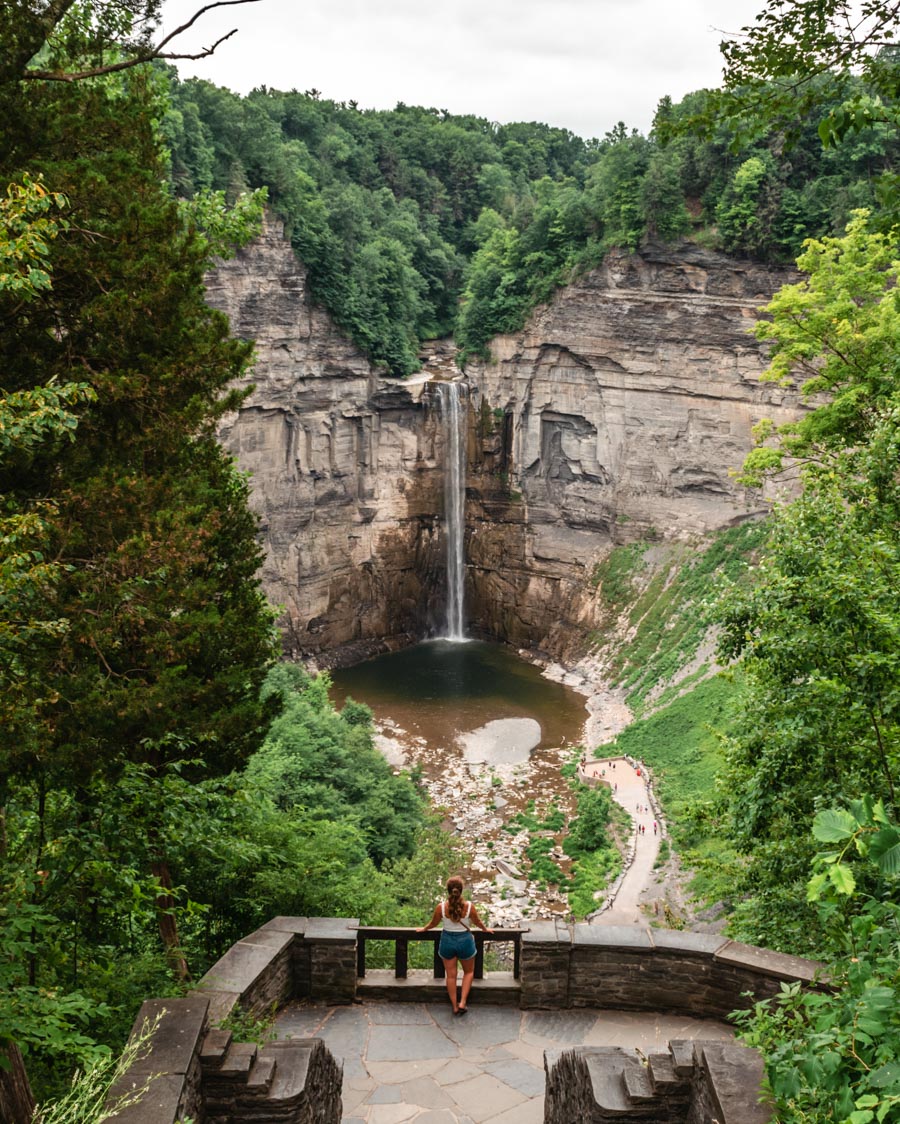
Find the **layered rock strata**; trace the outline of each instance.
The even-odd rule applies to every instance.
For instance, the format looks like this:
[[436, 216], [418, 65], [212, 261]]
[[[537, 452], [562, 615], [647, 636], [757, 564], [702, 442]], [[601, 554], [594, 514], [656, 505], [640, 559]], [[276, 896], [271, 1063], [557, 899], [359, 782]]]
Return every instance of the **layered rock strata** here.
[[[686, 243], [675, 248], [646, 248], [636, 255], [614, 254], [535, 313], [521, 333], [494, 339], [490, 361], [470, 364], [466, 601], [471, 631], [572, 661], [600, 616], [590, 578], [594, 564], [619, 542], [693, 536], [758, 515], [767, 506], [758, 494], [742, 490], [732, 475], [752, 445], [751, 426], [765, 415], [784, 422], [799, 410], [796, 392], [759, 381], [767, 357], [749, 332], [760, 307], [788, 277], [783, 271], [735, 261]], [[262, 580], [269, 597], [282, 608], [286, 651], [322, 663], [346, 662], [424, 636], [442, 620], [444, 610], [443, 441], [428, 372], [404, 382], [382, 378], [309, 297], [306, 276], [277, 222], [269, 220], [261, 238], [209, 275], [209, 302], [229, 315], [235, 333], [256, 340], [257, 360], [248, 380], [256, 387], [238, 412], [224, 420], [219, 437], [251, 477], [253, 503], [261, 518], [265, 552]], [[452, 365], [452, 347], [430, 357], [429, 368]]]
[[751, 426], [765, 415], [780, 423], [798, 415], [798, 394], [759, 379], [766, 365], [765, 349], [748, 333], [761, 307], [789, 277], [784, 271], [729, 259], [686, 243], [674, 248], [649, 247], [634, 255], [613, 252], [601, 266], [559, 292], [550, 304], [538, 310], [520, 334], [495, 338], [489, 361], [468, 365], [476, 418], [470, 486], [468, 560], [471, 611], [484, 633], [521, 646], [539, 646], [557, 659], [572, 659], [598, 616], [589, 579], [594, 564], [619, 543], [665, 537], [690, 538], [758, 515], [768, 507], [762, 497], [741, 487], [732, 476], [752, 446]]
[[310, 300], [305, 270], [284, 238], [281, 224], [269, 218], [262, 236], [207, 277], [209, 303], [228, 314], [235, 334], [256, 340], [256, 364], [245, 382], [255, 387], [238, 412], [224, 419], [219, 438], [251, 478], [252, 504], [260, 516], [265, 556], [261, 580], [270, 599], [283, 608], [282, 622], [287, 653], [323, 662], [358, 659], [372, 651], [420, 637], [443, 610], [442, 457], [436, 411], [426, 380], [397, 381], [379, 378], [365, 357], [338, 331], [330, 317]]

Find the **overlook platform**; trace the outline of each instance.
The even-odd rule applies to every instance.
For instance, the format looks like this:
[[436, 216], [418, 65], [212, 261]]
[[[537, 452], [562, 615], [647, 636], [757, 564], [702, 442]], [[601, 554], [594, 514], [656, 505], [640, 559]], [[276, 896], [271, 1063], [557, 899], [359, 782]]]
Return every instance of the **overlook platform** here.
[[[756, 1053], [734, 1043], [725, 1020], [732, 1011], [777, 993], [784, 982], [819, 987], [818, 964], [710, 935], [630, 926], [534, 922], [529, 929], [476, 933], [476, 942], [507, 947], [507, 972], [478, 972], [486, 950], [479, 947], [468, 1014], [454, 1018], [446, 997], [443, 963], [422, 942], [437, 942], [436, 932], [362, 926], [353, 918], [276, 917], [232, 946], [187, 997], [145, 1000], [134, 1024], [135, 1038], [146, 1024], [155, 1027], [150, 1046], [122, 1078], [124, 1090], [147, 1085], [138, 1102], [116, 1113], [123, 1124], [290, 1124], [505, 1124], [542, 1120], [547, 1124], [767, 1124], [771, 1114], [759, 1101], [762, 1062]], [[237, 1040], [225, 1022], [234, 1014], [257, 1016], [277, 1013], [276, 1039], [263, 1044]], [[411, 966], [432, 959], [432, 969]]]
[[665, 1051], [671, 1039], [733, 1040], [733, 1029], [721, 1022], [661, 1013], [581, 1010], [525, 1010], [493, 1004], [476, 983], [467, 1015], [454, 1018], [448, 1003], [370, 1002], [343, 1008], [308, 1002], [292, 1003], [280, 1012], [275, 1025], [278, 1039], [319, 1037], [343, 1067], [343, 1124], [536, 1124], [544, 1122], [545, 1054], [550, 1062], [562, 1051], [576, 1046], [637, 1048], [644, 1054]]

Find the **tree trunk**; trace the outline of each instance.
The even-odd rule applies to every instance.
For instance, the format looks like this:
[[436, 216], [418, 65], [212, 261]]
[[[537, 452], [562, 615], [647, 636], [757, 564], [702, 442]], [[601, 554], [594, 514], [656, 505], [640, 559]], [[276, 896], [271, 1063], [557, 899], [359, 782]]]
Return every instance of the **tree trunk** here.
[[9, 1064], [9, 1070], [0, 1065], [0, 1119], [6, 1124], [31, 1124], [33, 1118], [35, 1103], [20, 1049], [14, 1041], [6, 1046], [0, 1046], [0, 1058]]
[[162, 889], [156, 899], [159, 932], [166, 951], [167, 962], [179, 980], [185, 981], [191, 979], [186, 961], [180, 951], [176, 919], [174, 915], [175, 899], [170, 892], [172, 887], [172, 881], [167, 861], [163, 858], [151, 863], [151, 871]]

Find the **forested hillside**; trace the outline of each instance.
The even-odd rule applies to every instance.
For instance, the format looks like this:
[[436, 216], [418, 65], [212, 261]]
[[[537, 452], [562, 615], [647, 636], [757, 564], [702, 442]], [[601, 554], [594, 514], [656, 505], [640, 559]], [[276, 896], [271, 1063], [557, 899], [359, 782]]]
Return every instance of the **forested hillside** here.
[[621, 124], [601, 139], [584, 140], [567, 131], [536, 123], [500, 124], [439, 109], [399, 105], [392, 111], [361, 110], [355, 103], [334, 103], [315, 92], [281, 91], [260, 87], [244, 98], [200, 80], [181, 81], [168, 73], [171, 106], [164, 119], [174, 190], [187, 198], [202, 189], [222, 190], [232, 199], [249, 188], [267, 187], [273, 208], [284, 217], [293, 245], [310, 272], [310, 289], [373, 360], [399, 375], [416, 370], [420, 340], [453, 333], [463, 352], [481, 352], [494, 334], [519, 329], [530, 310], [578, 271], [596, 265], [611, 246], [634, 248], [645, 238], [671, 240], [690, 235], [734, 255], [784, 262], [794, 259], [806, 237], [841, 232], [854, 208], [875, 206], [877, 177], [892, 167], [900, 152], [897, 130], [875, 115], [840, 146], [823, 149], [818, 126], [850, 96], [868, 97], [865, 82], [848, 77], [835, 86], [818, 79], [821, 96], [793, 129], [763, 130], [735, 145], [733, 128], [715, 118], [709, 93], [697, 92], [676, 105], [663, 98], [649, 139]]
[[[240, 193], [262, 186], [286, 221], [315, 293], [374, 360], [398, 375], [414, 369], [420, 339], [453, 331], [464, 350], [476, 351], [610, 247], [690, 235], [731, 252], [774, 260], [798, 259], [806, 279], [777, 295], [757, 331], [772, 347], [772, 377], [802, 382], [811, 409], [794, 428], [761, 427], [746, 482], [800, 472], [803, 495], [774, 509], [769, 529], [738, 528], [640, 578], [641, 550], [613, 555], [593, 577], [628, 633], [606, 670], [646, 720], [623, 736], [624, 746], [666, 769], [678, 843], [703, 852], [708, 893], [723, 896], [736, 937], [829, 958], [832, 989], [827, 995], [788, 994], [745, 1018], [748, 1040], [762, 1047], [783, 1122], [900, 1120], [897, 776], [900, 763], [900, 460], [896, 8], [866, 4], [872, 34], [846, 33], [841, 3], [773, 3], [755, 31], [729, 49], [725, 90], [661, 104], [650, 139], [621, 128], [594, 142], [539, 124], [506, 125], [404, 105], [386, 114], [262, 87], [245, 99], [197, 81], [182, 82], [150, 60], [158, 0], [100, 0], [89, 6], [14, 0], [0, 18], [0, 652], [0, 1114], [18, 1124], [32, 1117], [27, 1065], [41, 1099], [66, 1086], [72, 1066], [120, 1044], [141, 997], [179, 991], [240, 934], [273, 912], [354, 914], [371, 921], [420, 920], [456, 853], [430, 818], [413, 776], [394, 775], [373, 748], [370, 715], [354, 703], [334, 712], [325, 681], [277, 664], [273, 617], [255, 578], [260, 559], [246, 485], [213, 437], [252, 352], [205, 303], [203, 279], [212, 257], [252, 234], [262, 199]], [[707, 679], [703, 643], [715, 634], [733, 681]]]

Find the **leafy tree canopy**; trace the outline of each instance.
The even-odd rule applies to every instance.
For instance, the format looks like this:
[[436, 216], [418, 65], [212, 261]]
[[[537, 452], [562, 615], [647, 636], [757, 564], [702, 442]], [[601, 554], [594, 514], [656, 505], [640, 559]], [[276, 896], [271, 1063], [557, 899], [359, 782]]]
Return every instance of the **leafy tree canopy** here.
[[760, 322], [758, 335], [774, 341], [772, 378], [797, 377], [804, 382], [812, 408], [799, 423], [777, 433], [767, 424], [759, 436], [774, 443], [747, 458], [751, 480], [800, 460], [804, 487], [799, 499], [776, 507], [769, 546], [751, 591], [732, 590], [722, 604], [722, 654], [728, 659], [740, 657], [751, 688], [738, 734], [731, 739], [727, 785], [735, 840], [750, 860], [746, 870], [742, 930], [747, 938], [785, 947], [813, 947], [821, 937], [796, 909], [797, 890], [811, 855], [805, 828], [823, 799], [832, 801], [879, 784], [885, 799], [895, 804], [900, 758], [900, 519], [897, 467], [900, 450], [900, 407], [894, 346], [898, 325], [893, 248], [880, 233], [868, 232], [864, 216], [857, 216], [843, 238], [811, 243], [800, 263], [810, 272], [807, 281], [782, 289], [770, 306], [771, 321]]
[[[284, 218], [293, 246], [309, 271], [310, 290], [373, 360], [398, 375], [417, 369], [420, 340], [454, 332], [464, 354], [483, 351], [493, 334], [519, 330], [529, 312], [579, 272], [596, 265], [612, 246], [633, 250], [648, 238], [670, 241], [692, 234], [733, 254], [783, 262], [797, 256], [805, 237], [840, 233], [855, 207], [877, 207], [874, 183], [890, 171], [898, 154], [898, 131], [876, 113], [838, 147], [823, 150], [818, 125], [848, 97], [873, 98], [865, 77], [845, 75], [839, 90], [822, 75], [812, 81], [818, 105], [799, 118], [789, 151], [780, 129], [763, 129], [743, 141], [739, 159], [731, 149], [732, 122], [714, 113], [717, 94], [691, 94], [678, 106], [663, 98], [649, 139], [620, 123], [600, 140], [585, 141], [562, 129], [531, 123], [500, 125], [474, 117], [401, 104], [391, 111], [361, 111], [356, 103], [333, 103], [318, 93], [258, 88], [243, 98], [203, 81], [180, 82], [169, 72], [170, 104], [162, 126], [171, 152], [172, 188], [183, 197], [211, 188], [231, 199], [247, 188], [267, 187], [271, 204]], [[710, 124], [702, 136], [692, 131], [691, 123], [701, 117]]]

